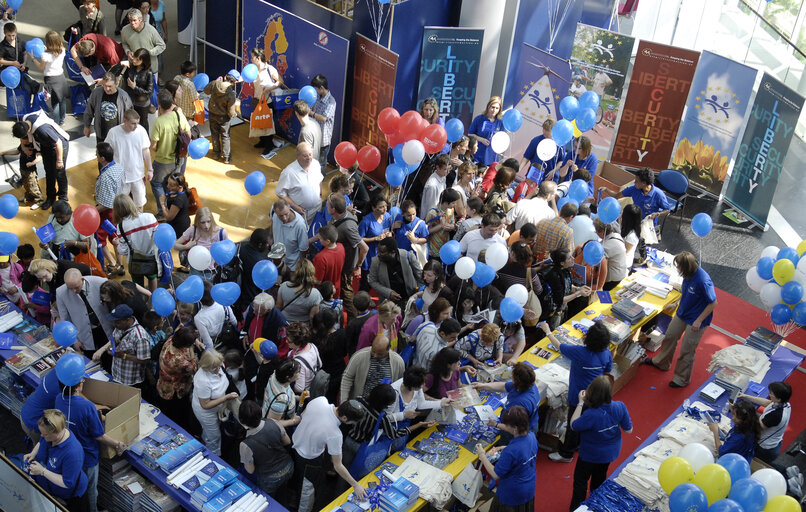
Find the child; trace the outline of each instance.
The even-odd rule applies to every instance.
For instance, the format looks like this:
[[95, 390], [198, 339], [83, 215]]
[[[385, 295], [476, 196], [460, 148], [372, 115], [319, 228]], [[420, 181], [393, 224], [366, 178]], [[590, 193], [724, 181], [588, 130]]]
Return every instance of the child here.
[[21, 244], [18, 248], [16, 253], [20, 264], [24, 270], [27, 270], [31, 262], [35, 256], [35, 250], [31, 244]]
[[337, 243], [338, 235], [338, 230], [333, 226], [328, 224], [323, 226], [319, 230], [319, 238], [323, 246], [322, 250], [313, 258], [313, 262], [315, 269], [315, 276], [318, 282], [330, 281], [334, 287], [333, 298], [340, 298], [340, 292], [341, 276], [345, 259], [345, 250], [342, 244]]
[[231, 163], [230, 142], [230, 124], [231, 118], [236, 116], [236, 97], [234, 89], [235, 84], [241, 81], [240, 74], [234, 69], [229, 71], [225, 77], [216, 79], [205, 87], [204, 92], [210, 95], [208, 107], [210, 128], [212, 137], [213, 149], [216, 158], [222, 157], [224, 163]]
[[178, 102], [191, 127], [197, 123], [194, 121], [195, 107], [195, 100], [199, 99], [198, 92], [192, 80], [196, 74], [197, 66], [191, 61], [184, 61], [180, 66], [180, 73], [174, 77], [174, 80], [179, 83], [181, 92]]
[[168, 336], [163, 329], [163, 318], [154, 311], [147, 311], [144, 315], [142, 325], [146, 330], [150, 337], [150, 346], [151, 358], [150, 369], [155, 377], [159, 376], [159, 356], [163, 345]]
[[195, 307], [193, 303], [177, 302], [176, 310], [170, 331], [172, 333], [182, 327], [193, 325], [193, 316], [195, 312]]
[[17, 303], [21, 300], [23, 293], [21, 293], [21, 281], [20, 277], [24, 270], [22, 266], [16, 262], [12, 262], [9, 255], [0, 256], [0, 289], [9, 299], [12, 303]]
[[20, 155], [19, 164], [22, 185], [25, 191], [22, 204], [31, 205], [31, 210], [38, 210], [44, 199], [38, 183], [38, 179], [36, 165], [43, 160], [34, 147], [32, 142], [26, 137], [20, 139], [21, 143], [16, 149], [0, 153], [3, 156], [11, 156]]
[[31, 53], [27, 52], [37, 67], [44, 72], [44, 80], [46, 91], [50, 92], [50, 105], [52, 109], [52, 119], [60, 125], [64, 124], [66, 114], [67, 98], [70, 92], [64, 72], [64, 61], [66, 53], [61, 35], [52, 30], [45, 34], [45, 49], [40, 58], [35, 58]]
[[521, 322], [517, 322], [505, 323], [503, 329], [502, 338], [503, 336], [503, 350], [507, 365], [512, 366], [516, 364], [519, 357], [524, 351], [526, 343], [525, 332]]
[[25, 270], [21, 275], [21, 288], [24, 295], [21, 301], [26, 307], [27, 313], [36, 319], [40, 324], [49, 326], [51, 321], [51, 312], [49, 300], [45, 299], [44, 304], [38, 304], [31, 302], [35, 292], [40, 292], [46, 296], [47, 294], [44, 289], [40, 287], [40, 280], [34, 275]]
[[343, 306], [342, 300], [334, 297], [335, 293], [335, 285], [330, 281], [322, 281], [317, 285], [317, 289], [321, 294], [323, 299], [320, 304], [320, 308], [327, 308], [334, 309], [340, 317], [342, 316]]
[[243, 357], [237, 349], [228, 349], [224, 355], [224, 360], [225, 370], [229, 378], [230, 382], [234, 384], [240, 396], [241, 400], [245, 399], [247, 392], [246, 383], [242, 366], [243, 364]]
[[441, 194], [439, 203], [437, 208], [433, 208], [426, 213], [425, 222], [429, 231], [428, 242], [430, 259], [441, 261], [439, 252], [442, 246], [451, 239], [456, 229], [454, 218], [454, 208], [455, 204], [460, 198], [459, 193], [453, 189], [446, 189]]
[[480, 329], [474, 331], [457, 341], [454, 348], [460, 351], [463, 358], [469, 360], [472, 365], [477, 368], [481, 367], [487, 360], [495, 360], [496, 364], [501, 364], [503, 360], [503, 355], [501, 333], [500, 328], [494, 324], [489, 323]]

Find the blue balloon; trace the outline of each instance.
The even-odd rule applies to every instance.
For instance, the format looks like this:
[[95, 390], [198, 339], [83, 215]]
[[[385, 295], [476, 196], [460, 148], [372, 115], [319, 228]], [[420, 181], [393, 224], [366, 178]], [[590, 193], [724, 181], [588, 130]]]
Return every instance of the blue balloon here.
[[799, 259], [798, 251], [794, 248], [790, 247], [785, 247], [779, 251], [776, 261], [784, 259], [788, 259], [794, 263], [797, 266]]
[[227, 265], [233, 258], [237, 251], [237, 245], [231, 240], [222, 240], [212, 244], [209, 250], [214, 261], [219, 265]]
[[19, 208], [19, 202], [15, 196], [11, 194], [4, 194], [0, 199], [0, 214], [7, 219], [12, 219], [17, 215]]
[[605, 254], [604, 249], [601, 243], [597, 241], [591, 241], [586, 243], [583, 249], [583, 258], [586, 264], [593, 266], [598, 265], [603, 259]]
[[204, 289], [202, 278], [196, 275], [191, 275], [181, 284], [176, 289], [176, 296], [180, 301], [188, 303], [195, 303], [200, 301], [203, 295]]
[[194, 76], [192, 81], [197, 91], [201, 91], [209, 84], [210, 80], [209, 76], [205, 73], [199, 73]]
[[806, 325], [806, 302], [801, 302], [795, 306], [795, 307], [792, 311], [792, 318], [796, 324], [803, 326]]
[[405, 179], [406, 175], [408, 174], [407, 169], [403, 164], [394, 163], [387, 166], [386, 171], [386, 180], [387, 184], [391, 187], [398, 187], [402, 184]]
[[264, 339], [260, 344], [260, 352], [262, 356], [266, 359], [272, 359], [277, 356], [278, 350], [276, 345], [272, 340]]
[[709, 507], [708, 512], [745, 512], [741, 506], [736, 502], [730, 499], [725, 498], [716, 501]]
[[771, 320], [774, 325], [783, 325], [788, 323], [792, 318], [792, 312], [788, 306], [784, 304], [777, 304], [771, 309], [770, 316]]
[[565, 196], [557, 201], [557, 210], [561, 210], [564, 205], [568, 203], [572, 203], [578, 207], [580, 203], [576, 200], [568, 196]]
[[35, 38], [28, 41], [25, 45], [25, 50], [33, 55], [32, 56], [40, 60], [44, 52], [45, 48], [44, 42], [39, 38]]
[[783, 284], [781, 291], [782, 301], [786, 304], [792, 305], [796, 304], [802, 300], [804, 291], [803, 286], [797, 281], [793, 280]]
[[13, 254], [16, 251], [19, 244], [19, 240], [16, 234], [7, 232], [0, 232], [0, 255], [5, 256]]
[[764, 485], [757, 480], [750, 478], [746, 478], [732, 483], [729, 495], [729, 498], [739, 504], [744, 510], [744, 512], [761, 512], [766, 505], [767, 499], [767, 491]]
[[597, 213], [601, 221], [606, 224], [614, 222], [618, 219], [621, 212], [621, 205], [614, 197], [606, 197], [598, 204]]
[[64, 355], [57, 361], [56, 368], [57, 379], [65, 386], [74, 386], [80, 383], [84, 377], [85, 367], [83, 358], [79, 355], [75, 353], [69, 353]]
[[422, 311], [422, 310], [424, 306], [424, 300], [421, 298], [417, 298], [415, 302], [415, 305], [418, 311]]
[[593, 91], [587, 91], [580, 96], [579, 100], [579, 104], [580, 108], [585, 109], [591, 109], [595, 111], [600, 105], [600, 98], [598, 94]]
[[552, 129], [552, 138], [558, 146], [563, 146], [572, 140], [574, 132], [574, 128], [570, 121], [564, 119], [555, 123]]
[[575, 179], [569, 187], [567, 197], [574, 199], [578, 203], [582, 203], [588, 198], [589, 194], [589, 188], [588, 183], [581, 179]]
[[200, 159], [207, 155], [209, 151], [210, 147], [210, 141], [203, 137], [199, 138], [191, 141], [188, 147], [188, 155], [193, 159]]
[[[464, 124], [459, 118], [453, 118], [448, 120], [445, 124], [445, 129], [447, 136], [448, 142], [452, 143], [458, 141], [464, 134]], [[401, 149], [402, 151], [402, 144]]]
[[677, 486], [669, 496], [669, 507], [671, 512], [707, 512], [708, 508], [708, 500], [703, 490], [697, 485], [690, 483], [685, 483]]
[[152, 294], [152, 307], [155, 312], [162, 317], [170, 316], [176, 310], [176, 304], [172, 295], [165, 288], [156, 288]]
[[278, 271], [274, 263], [268, 260], [262, 260], [253, 267], [252, 274], [252, 278], [255, 285], [262, 290], [266, 290], [272, 287], [276, 282], [278, 278]]
[[264, 174], [260, 171], [254, 171], [245, 178], [244, 185], [247, 192], [252, 196], [258, 195], [262, 192], [265, 187], [266, 183], [266, 179]]
[[707, 213], [701, 212], [696, 214], [692, 220], [691, 224], [692, 232], [699, 237], [703, 237], [709, 234], [712, 228], [713, 222], [710, 216]]
[[155, 244], [159, 250], [168, 252], [173, 248], [177, 239], [176, 234], [173, 227], [166, 223], [161, 223], [156, 229], [153, 237]]
[[210, 292], [211, 296], [216, 303], [226, 307], [233, 305], [237, 301], [240, 296], [241, 292], [239, 285], [234, 282], [223, 282], [214, 285]]
[[581, 132], [585, 132], [593, 128], [596, 122], [596, 113], [593, 109], [589, 108], [580, 108], [577, 112], [576, 121], [577, 127]]
[[391, 0], [378, 0], [378, 3], [384, 5], [390, 3]]
[[53, 326], [52, 333], [54, 341], [62, 347], [68, 347], [74, 344], [77, 339], [77, 330], [74, 324], [69, 321], [60, 321]]
[[16, 11], [19, 10], [23, 2], [23, 0], [7, 0], [7, 6]]
[[495, 270], [490, 266], [484, 263], [476, 262], [475, 269], [472, 279], [475, 284], [479, 287], [485, 287], [491, 284], [495, 278]]
[[316, 101], [318, 97], [317, 91], [310, 85], [306, 85], [300, 89], [298, 94], [298, 98], [303, 100], [307, 102], [310, 108], [312, 107]]
[[[736, 453], [729, 453], [719, 457], [717, 463], [727, 470], [731, 478], [731, 482], [735, 483], [740, 480], [750, 477], [751, 473], [750, 465], [744, 457]], [[788, 310], [790, 308], [781, 305]]]
[[511, 108], [504, 113], [502, 117], [502, 121], [505, 129], [511, 132], [517, 131], [522, 125], [523, 120], [522, 115], [517, 109]]
[[246, 83], [252, 83], [257, 79], [259, 71], [255, 64], [250, 63], [243, 67], [241, 74], [242, 79]]
[[392, 220], [392, 222], [401, 221], [403, 221], [401, 208], [397, 206], [394, 206], [389, 209], [389, 213], [390, 217]]
[[506, 297], [500, 302], [499, 311], [503, 320], [508, 323], [518, 322], [522, 317], [524, 313], [523, 307], [510, 297]]
[[450, 240], [441, 247], [439, 252], [441, 261], [447, 265], [451, 265], [455, 263], [461, 256], [461, 246], [459, 242], [455, 240]]
[[772, 271], [776, 260], [771, 257], [764, 257], [760, 258], [757, 264], [757, 271], [759, 275], [762, 279], [769, 280], [773, 278]]
[[415, 172], [420, 166], [419, 162], [418, 164], [414, 164], [410, 165], [407, 166], [407, 174], [409, 175]]
[[577, 99], [573, 96], [567, 96], [560, 102], [560, 106], [559, 108], [561, 116], [565, 119], [569, 121], [574, 120], [577, 114], [579, 107], [579, 103]]
[[21, 76], [19, 70], [13, 66], [9, 66], [0, 73], [0, 80], [7, 88], [11, 89], [15, 89], [19, 85]]
[[392, 151], [394, 159], [394, 163], [397, 163], [401, 165], [405, 165], [405, 160], [404, 162], [402, 154], [403, 148], [403, 143], [393, 146]]

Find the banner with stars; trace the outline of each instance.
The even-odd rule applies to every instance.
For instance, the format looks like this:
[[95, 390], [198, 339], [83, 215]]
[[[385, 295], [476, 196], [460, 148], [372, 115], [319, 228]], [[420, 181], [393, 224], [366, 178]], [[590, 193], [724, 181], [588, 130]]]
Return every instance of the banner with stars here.
[[741, 131], [744, 126], [757, 71], [753, 68], [707, 51], [703, 51], [691, 87], [681, 128], [678, 133], [677, 144], [671, 167], [686, 174], [691, 183], [717, 198], [721, 193]]
[[[592, 129], [583, 134], [591, 139], [594, 154], [601, 160], [607, 159], [614, 136], [616, 123], [620, 113], [621, 99], [635, 38], [585, 24], [578, 23], [571, 58], [572, 78], [579, 78], [580, 85], [587, 90], [592, 90], [600, 96], [600, 106], [597, 110], [596, 123]], [[563, 97], [569, 95], [571, 91], [564, 91]]]
[[542, 134], [542, 124], [548, 119], [558, 120], [559, 101], [565, 96], [569, 86], [571, 75], [571, 69], [568, 61], [545, 52], [524, 42], [520, 57], [519, 71], [517, 79], [518, 101], [514, 107], [522, 113], [523, 123], [519, 130], [511, 134], [511, 144], [506, 156], [520, 159], [532, 139]]

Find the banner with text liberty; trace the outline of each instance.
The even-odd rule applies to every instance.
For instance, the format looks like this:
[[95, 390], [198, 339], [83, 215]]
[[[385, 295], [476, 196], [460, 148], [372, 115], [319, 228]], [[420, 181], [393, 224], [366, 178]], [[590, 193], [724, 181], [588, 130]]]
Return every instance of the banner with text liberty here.
[[670, 160], [688, 94], [699, 57], [697, 52], [650, 42], [640, 41], [620, 122], [611, 158], [612, 163], [638, 168], [647, 167], [656, 170], [666, 169]]
[[481, 53], [484, 29], [441, 27], [425, 27], [423, 32], [422, 53], [420, 69], [417, 110], [423, 100], [429, 97], [437, 99], [439, 116], [445, 121], [451, 118], [459, 118], [465, 127], [469, 127], [472, 120]]
[[761, 227], [765, 227], [782, 168], [805, 99], [765, 72], [754, 101], [739, 149], [737, 159], [726, 189], [725, 198], [729, 203], [740, 210]]

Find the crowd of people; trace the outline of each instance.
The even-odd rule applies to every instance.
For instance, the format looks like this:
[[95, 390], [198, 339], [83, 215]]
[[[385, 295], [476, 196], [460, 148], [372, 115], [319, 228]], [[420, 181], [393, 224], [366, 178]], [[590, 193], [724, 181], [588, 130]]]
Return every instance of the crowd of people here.
[[[93, 0], [76, 1], [80, 19], [63, 37], [52, 30], [46, 37], [46, 51], [40, 60], [21, 50], [13, 23], [5, 24], [0, 66], [35, 64], [43, 69], [52, 112], [35, 111], [12, 127], [20, 147], [4, 154], [19, 154], [26, 191], [19, 201], [50, 212], [48, 223], [55, 235], [37, 248], [20, 244], [15, 257], [0, 257], [0, 284], [4, 293], [44, 325], [68, 319], [79, 331], [75, 349], [103, 365], [117, 382], [136, 387], [174, 421], [254, 479], [261, 489], [292, 509], [319, 510], [343, 488], [326, 484], [332, 470], [362, 498], [366, 492], [352, 466], [361, 445], [369, 441], [376, 424], [392, 439], [407, 439], [429, 425], [422, 412], [450, 405], [450, 393], [475, 377], [477, 370], [502, 364], [511, 367], [511, 381], [474, 386], [508, 394], [498, 426], [504, 447], [475, 449], [488, 473], [500, 481], [493, 510], [533, 510], [540, 398], [533, 369], [518, 358], [544, 335], [571, 362], [566, 435], [551, 461], [570, 462], [578, 451], [571, 511], [603, 481], [632, 425], [625, 404], [612, 400], [610, 337], [605, 325], [595, 322], [580, 345], [559, 342], [551, 331], [587, 307], [596, 291], [612, 289], [646, 258], [641, 222], [668, 214], [670, 206], [649, 168], [638, 171], [635, 183], [619, 194], [632, 199], [617, 222], [606, 224], [595, 218], [594, 179], [598, 164], [585, 135], [545, 160], [536, 153], [537, 144], [552, 136], [549, 119], [521, 157], [500, 160], [490, 144], [494, 132], [502, 130], [502, 99], [494, 96], [462, 137], [426, 159], [399, 187], [376, 186], [353, 165], [324, 182], [336, 105], [325, 76], [314, 76], [315, 104], [298, 101], [292, 106], [302, 128], [293, 160], [279, 175], [269, 222], [238, 243], [236, 256], [230, 263], [199, 268], [188, 263], [188, 251], [230, 239], [209, 208], [195, 208], [186, 176], [186, 158], [175, 149], [181, 133], [198, 131], [199, 110], [193, 62], [171, 63], [162, 58], [168, 26], [162, 1], [117, 1], [114, 34]], [[63, 386], [51, 371], [23, 408], [21, 424], [36, 445], [26, 457], [32, 475], [72, 510], [97, 511], [98, 443], [126, 449], [106, 436], [81, 396], [81, 385]], [[94, 194], [101, 225], [95, 234], [80, 234], [67, 198], [68, 180], [64, 165], [71, 140], [60, 127], [65, 116], [63, 62], [68, 51], [85, 73], [102, 67], [83, 116], [84, 135], [96, 134], [98, 171]], [[658, 354], [646, 363], [669, 371], [680, 336], [684, 343], [670, 385], [678, 388], [689, 384], [696, 347], [717, 303], [713, 283], [692, 254], [677, 254], [674, 265], [683, 278], [683, 297]], [[231, 162], [230, 122], [237, 114], [235, 89], [242, 78], [236, 69], [206, 85], [213, 158]], [[743, 445], [730, 436], [720, 448], [741, 451], [778, 453], [790, 390], [770, 387], [777, 423], [760, 421], [769, 436], [759, 433], [738, 413], [736, 432], [758, 435]], [[483, 263], [494, 246], [509, 256], [491, 283], [461, 278], [441, 250], [450, 242], [474, 262]], [[151, 293], [191, 274], [205, 282], [199, 303], [178, 302], [174, 312], [160, 315], [151, 308]], [[254, 103], [268, 103], [282, 80], [261, 49], [251, 50], [251, 62], [258, 67]], [[531, 295], [521, 319], [505, 322], [499, 306], [512, 285], [523, 285]], [[264, 259], [275, 263], [279, 277], [270, 289], [261, 289], [251, 278], [253, 269]], [[251, 127], [256, 149], [271, 159], [276, 154], [274, 129]], [[230, 306], [214, 301], [213, 285], [228, 280], [240, 284], [240, 297]], [[153, 236], [161, 222], [171, 226], [177, 238], [172, 252], [158, 249]], [[564, 200], [574, 179], [587, 183], [591, 198], [580, 204]], [[600, 264], [588, 266], [583, 257], [586, 243], [601, 240], [605, 255]], [[420, 113], [429, 123], [443, 123], [432, 97], [422, 102]], [[39, 190], [34, 166], [41, 161], [46, 171], [46, 194]], [[244, 433], [224, 427], [225, 410], [237, 418]], [[593, 226], [587, 239], [573, 226]], [[87, 420], [65, 422], [80, 409]], [[41, 87], [24, 72], [31, 93]], [[571, 271], [580, 264], [586, 269], [581, 279]]]

